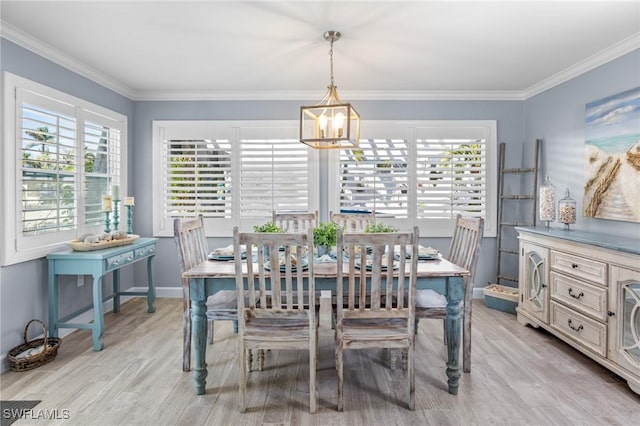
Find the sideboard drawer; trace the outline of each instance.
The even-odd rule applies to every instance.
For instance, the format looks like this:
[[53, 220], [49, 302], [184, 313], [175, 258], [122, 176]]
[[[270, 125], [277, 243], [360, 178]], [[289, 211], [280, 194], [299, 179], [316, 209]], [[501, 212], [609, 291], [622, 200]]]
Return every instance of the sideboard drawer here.
[[603, 287], [592, 285], [556, 272], [552, 270], [550, 274], [551, 294], [552, 299], [563, 302], [566, 305], [585, 314], [604, 322], [607, 316], [607, 289]]
[[151, 255], [155, 253], [155, 245], [150, 245], [145, 247], [139, 248], [135, 250], [135, 258], [137, 259]]
[[552, 250], [550, 258], [550, 265], [552, 270], [560, 271], [578, 278], [583, 278], [595, 283], [607, 286], [607, 266], [605, 263]]
[[106, 270], [110, 270], [113, 269], [118, 268], [126, 264], [131, 263], [134, 259], [134, 251], [131, 251], [110, 257], [106, 259]]
[[606, 357], [606, 343], [607, 339], [606, 330], [606, 324], [598, 322], [553, 301], [550, 301], [550, 323], [551, 327], [560, 331], [572, 339], [593, 351], [602, 357]]

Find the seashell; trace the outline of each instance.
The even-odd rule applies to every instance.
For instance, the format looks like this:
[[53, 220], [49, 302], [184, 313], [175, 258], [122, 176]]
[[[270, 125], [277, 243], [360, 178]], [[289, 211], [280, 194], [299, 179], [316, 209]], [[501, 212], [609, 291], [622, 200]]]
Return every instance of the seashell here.
[[112, 235], [108, 233], [104, 233], [99, 236], [99, 238], [100, 240], [105, 241], [111, 241], [112, 239]]
[[83, 242], [84, 242], [87, 237], [95, 235], [92, 233], [85, 233], [81, 235], [77, 238], [78, 241]]
[[95, 235], [89, 235], [84, 239], [84, 243], [90, 244], [94, 243], [98, 243], [99, 241], [98, 237]]
[[118, 231], [114, 231], [111, 235], [114, 240], [119, 240], [126, 239], [127, 237], [127, 235], [125, 231], [119, 230]]

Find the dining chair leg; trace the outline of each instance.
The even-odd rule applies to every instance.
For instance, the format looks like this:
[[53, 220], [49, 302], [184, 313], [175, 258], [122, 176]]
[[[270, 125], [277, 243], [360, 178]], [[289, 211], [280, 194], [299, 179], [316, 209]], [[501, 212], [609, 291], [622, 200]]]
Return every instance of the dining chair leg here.
[[443, 344], [446, 345], [447, 345], [447, 339], [446, 326], [446, 322], [444, 319], [442, 322], [443, 340]]
[[463, 372], [469, 373], [471, 369], [471, 321], [472, 317], [471, 310], [471, 302], [465, 304], [463, 311]]
[[207, 321], [208, 327], [207, 338], [207, 342], [209, 345], [213, 344], [214, 338], [214, 322], [213, 320], [209, 320]]
[[311, 414], [315, 414], [317, 410], [317, 400], [318, 396], [317, 389], [316, 373], [317, 361], [317, 328], [316, 330], [316, 339], [310, 339], [310, 359], [309, 366], [310, 370], [309, 393], [310, 393], [309, 410]]
[[246, 355], [247, 351], [243, 346], [241, 341], [240, 343], [238, 352], [239, 356], [239, 369], [238, 373], [239, 377], [239, 411], [243, 414], [246, 410], [246, 390], [247, 382], [246, 384], [247, 374], [247, 359]]
[[183, 311], [183, 371], [187, 372], [190, 371], [191, 349], [191, 318], [190, 309], [189, 305], [186, 305]]
[[264, 370], [265, 354], [265, 350], [261, 349], [259, 349], [258, 352], [258, 369], [259, 371], [263, 371]]
[[342, 348], [340, 343], [336, 347], [336, 364], [338, 381], [337, 388], [337, 411], [342, 413], [343, 409], [343, 381], [344, 383], [343, 376], [343, 353]]
[[408, 366], [407, 370], [409, 386], [409, 401], [408, 406], [409, 410], [415, 410], [415, 339], [413, 339], [408, 350]]

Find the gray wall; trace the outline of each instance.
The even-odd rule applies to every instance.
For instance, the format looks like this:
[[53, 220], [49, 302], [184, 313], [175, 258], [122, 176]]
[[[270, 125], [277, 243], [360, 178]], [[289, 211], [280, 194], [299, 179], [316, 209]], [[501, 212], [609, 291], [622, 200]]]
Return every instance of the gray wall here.
[[[47, 323], [48, 313], [47, 280], [47, 263], [45, 258], [0, 268], [0, 354], [4, 354], [22, 342], [23, 329], [28, 321], [35, 318], [40, 319]], [[128, 99], [89, 80], [0, 37], [0, 65], [1, 69], [59, 90], [118, 112], [128, 117], [128, 132], [130, 136], [133, 128], [133, 102]], [[62, 279], [60, 283], [60, 315], [69, 314], [91, 303], [92, 297], [90, 277], [83, 287], [78, 288], [75, 281], [70, 279]], [[129, 283], [132, 279], [133, 271], [122, 272], [122, 280]], [[129, 137], [129, 169], [133, 160], [131, 152], [134, 139]], [[106, 287], [111, 283], [108, 278], [104, 285], [104, 294], [110, 294]], [[34, 326], [34, 335], [41, 332]], [[3, 139], [3, 143], [14, 143]]]
[[[640, 50], [635, 50], [614, 61], [610, 62], [554, 88], [531, 98], [526, 101], [524, 110], [526, 139], [543, 138], [542, 166], [556, 187], [556, 198], [563, 198], [566, 188], [570, 189], [572, 196], [577, 202], [578, 211], [582, 212], [583, 169], [585, 141], [585, 108], [587, 103], [636, 87], [640, 86]], [[640, 238], [640, 223], [635, 223], [597, 219], [585, 217], [579, 213], [574, 228], [591, 231], [604, 232], [614, 235]]]
[[[527, 165], [531, 158], [532, 143], [535, 138], [545, 138], [543, 162], [559, 188], [569, 185], [578, 195], [582, 179], [582, 157], [574, 154], [583, 147], [584, 106], [586, 102], [638, 85], [640, 54], [636, 52], [526, 101], [353, 101], [364, 119], [494, 119], [498, 121], [498, 141], [507, 143], [507, 164], [511, 166]], [[151, 236], [151, 169], [152, 119], [297, 119], [301, 101], [212, 102], [134, 102], [8, 41], [0, 38], [0, 64], [2, 69], [98, 104], [126, 115], [129, 120], [129, 148], [130, 194], [136, 197], [134, 224], [137, 233]], [[21, 342], [24, 325], [32, 318], [47, 320], [47, 266], [45, 258], [0, 268], [0, 355]], [[178, 287], [179, 279], [175, 245], [172, 238], [162, 238], [159, 244], [154, 273], [157, 287]], [[68, 279], [61, 283], [61, 315], [72, 312], [91, 302], [90, 282], [78, 289], [74, 281]], [[487, 237], [483, 243], [476, 282], [479, 287], [494, 281], [496, 239]], [[580, 219], [577, 226], [623, 235], [638, 234], [639, 224]], [[123, 286], [147, 283], [145, 268], [141, 265], [122, 272]], [[424, 235], [424, 242], [441, 250], [447, 250], [448, 239], [431, 239]], [[516, 179], [507, 183], [507, 191], [521, 192], [528, 184]], [[528, 209], [509, 205], [509, 215], [517, 217]], [[228, 240], [211, 239], [210, 245], [229, 244]], [[326, 160], [322, 160], [321, 173], [327, 174]], [[321, 202], [326, 204], [326, 188], [322, 189]]]

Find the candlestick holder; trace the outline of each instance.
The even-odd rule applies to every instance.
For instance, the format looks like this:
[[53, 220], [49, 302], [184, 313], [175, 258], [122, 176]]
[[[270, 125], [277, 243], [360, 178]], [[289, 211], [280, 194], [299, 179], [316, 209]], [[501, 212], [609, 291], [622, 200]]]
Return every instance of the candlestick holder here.
[[134, 207], [130, 205], [126, 205], [127, 211], [127, 234], [132, 234], [132, 207]]
[[119, 208], [118, 206], [120, 201], [119, 199], [115, 199], [113, 200], [114, 208], [113, 215], [114, 231], [118, 231], [119, 227]]
[[105, 215], [105, 226], [104, 231], [105, 233], [109, 233], [110, 231], [110, 211], [104, 211]]

